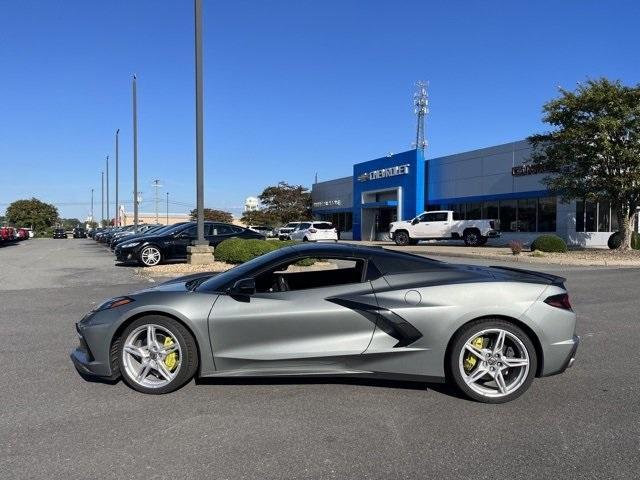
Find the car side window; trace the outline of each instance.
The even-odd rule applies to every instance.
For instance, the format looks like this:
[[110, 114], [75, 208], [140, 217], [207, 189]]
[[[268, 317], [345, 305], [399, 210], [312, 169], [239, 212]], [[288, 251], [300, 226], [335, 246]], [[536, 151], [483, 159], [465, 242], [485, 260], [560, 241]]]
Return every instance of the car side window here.
[[179, 236], [188, 236], [194, 239], [197, 235], [197, 226], [192, 226], [180, 232]]
[[309, 228], [310, 228], [311, 224], [309, 223], [303, 223], [299, 225], [298, 230], [305, 230]]
[[242, 233], [245, 229], [242, 228], [237, 226], [232, 226], [230, 227], [233, 233], [236, 234]]
[[429, 214], [428, 213], [424, 213], [418, 217], [418, 221], [421, 222], [426, 222], [431, 220], [428, 220], [429, 216]]
[[431, 212], [433, 213], [429, 213], [425, 214], [426, 220], [423, 221], [432, 222], [443, 222], [447, 221], [448, 217], [447, 213], [445, 212]]
[[233, 233], [233, 231], [231, 227], [227, 225], [221, 224], [214, 224], [213, 227], [213, 231], [212, 235], [228, 235]]
[[364, 259], [340, 258], [321, 258], [303, 257], [280, 265], [260, 274], [256, 278], [256, 292], [268, 293], [305, 290], [364, 282], [364, 267], [366, 263]]

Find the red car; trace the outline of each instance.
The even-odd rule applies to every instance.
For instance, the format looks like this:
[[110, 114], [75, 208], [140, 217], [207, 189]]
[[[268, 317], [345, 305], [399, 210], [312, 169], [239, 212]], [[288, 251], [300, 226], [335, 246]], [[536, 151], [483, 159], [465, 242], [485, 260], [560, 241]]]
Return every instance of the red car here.
[[17, 230], [17, 236], [18, 240], [27, 240], [30, 238], [29, 234], [29, 230], [25, 228], [20, 228], [18, 229]]
[[13, 241], [16, 237], [16, 233], [14, 228], [12, 227], [0, 227], [0, 241], [5, 242]]

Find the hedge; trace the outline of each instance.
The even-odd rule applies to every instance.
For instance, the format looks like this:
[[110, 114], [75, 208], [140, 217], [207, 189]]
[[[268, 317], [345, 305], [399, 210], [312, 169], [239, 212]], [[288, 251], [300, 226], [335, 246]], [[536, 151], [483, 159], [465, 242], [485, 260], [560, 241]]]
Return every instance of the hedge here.
[[554, 252], [563, 253], [567, 252], [567, 245], [565, 241], [561, 238], [555, 235], [552, 235], [540, 235], [532, 242], [531, 247], [532, 251], [538, 250], [544, 252]]
[[[613, 249], [619, 248], [622, 242], [622, 237], [620, 232], [615, 232], [608, 238], [608, 248]], [[631, 241], [631, 247], [636, 250], [640, 250], [640, 235], [633, 231]]]
[[[216, 260], [232, 264], [240, 264], [262, 255], [286, 246], [292, 245], [298, 243], [291, 241], [271, 241], [255, 239], [246, 239], [229, 239], [222, 242], [215, 248], [214, 255]], [[312, 265], [314, 261], [307, 258], [303, 265]], [[303, 264], [302, 260], [299, 264]]]

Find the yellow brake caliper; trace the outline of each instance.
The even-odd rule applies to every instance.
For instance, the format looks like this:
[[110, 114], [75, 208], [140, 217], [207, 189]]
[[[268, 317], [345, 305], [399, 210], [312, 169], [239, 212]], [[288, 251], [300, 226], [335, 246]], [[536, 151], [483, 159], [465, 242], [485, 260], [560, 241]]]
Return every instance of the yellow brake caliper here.
[[[177, 352], [174, 351], [166, 356], [164, 362], [167, 368], [171, 371], [173, 371], [177, 364]], [[163, 346], [166, 347], [170, 346], [174, 344], [173, 340], [167, 336], [164, 341]]]
[[[470, 372], [476, 365], [478, 360], [476, 356], [470, 353], [468, 353], [464, 360], [463, 365], [465, 372]], [[483, 337], [478, 337], [472, 341], [471, 344], [478, 349], [482, 349], [484, 345], [484, 341]]]

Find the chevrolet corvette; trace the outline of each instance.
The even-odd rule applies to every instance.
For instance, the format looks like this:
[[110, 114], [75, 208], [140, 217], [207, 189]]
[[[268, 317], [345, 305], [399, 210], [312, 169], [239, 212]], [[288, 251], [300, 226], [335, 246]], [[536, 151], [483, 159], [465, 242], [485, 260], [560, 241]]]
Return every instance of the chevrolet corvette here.
[[222, 273], [195, 274], [102, 302], [75, 325], [80, 343], [70, 356], [80, 374], [111, 379], [121, 378], [133, 389], [153, 395], [177, 390], [195, 377], [349, 376], [450, 383], [469, 398], [485, 403], [501, 403], [515, 399], [527, 390], [535, 378], [559, 374], [573, 364], [579, 340], [575, 333], [576, 319], [562, 278], [554, 275], [506, 267], [483, 267], [451, 264], [398, 251], [342, 244], [302, 244], [280, 248]]

